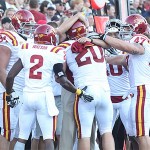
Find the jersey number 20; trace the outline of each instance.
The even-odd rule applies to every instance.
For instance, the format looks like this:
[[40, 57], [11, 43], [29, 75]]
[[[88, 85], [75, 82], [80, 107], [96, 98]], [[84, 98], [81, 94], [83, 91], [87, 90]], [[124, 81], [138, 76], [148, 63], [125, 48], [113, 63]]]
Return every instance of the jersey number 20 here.
[[[86, 57], [85, 56], [85, 55], [88, 51], [88, 50], [84, 50], [83, 52], [78, 54], [76, 58], [75, 58], [77, 63], [79, 67], [82, 66], [90, 64], [92, 64], [92, 61], [90, 56]], [[93, 59], [95, 62], [100, 63], [104, 62], [104, 59], [103, 52], [102, 48], [98, 47], [98, 51], [99, 49], [98, 53], [99, 51], [100, 55], [98, 55], [102, 57], [100, 58], [98, 58], [96, 53], [93, 47], [90, 47], [89, 50], [91, 52]], [[82, 58], [85, 57], [85, 59], [84, 61], [80, 59]]]

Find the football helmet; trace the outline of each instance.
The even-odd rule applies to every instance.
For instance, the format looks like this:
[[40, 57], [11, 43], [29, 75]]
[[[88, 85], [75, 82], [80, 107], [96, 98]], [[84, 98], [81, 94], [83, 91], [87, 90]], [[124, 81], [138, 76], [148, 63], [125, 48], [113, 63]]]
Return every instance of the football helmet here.
[[66, 34], [68, 37], [68, 38], [73, 40], [78, 39], [81, 37], [85, 36], [87, 32], [85, 25], [80, 21], [79, 20], [75, 22], [72, 26], [67, 32]]
[[122, 27], [122, 21], [118, 19], [110, 19], [106, 24], [105, 32], [108, 32], [106, 33], [111, 32], [119, 32], [121, 27]]
[[12, 24], [17, 32], [21, 34], [25, 34], [26, 31], [26, 34], [30, 34], [32, 30], [35, 30], [34, 26], [35, 24], [34, 16], [33, 15], [30, 11], [23, 9], [22, 10], [18, 10], [12, 17]]
[[131, 39], [133, 35], [134, 31], [133, 26], [129, 24], [122, 24], [122, 28], [121, 26], [119, 33], [120, 38], [127, 41]]
[[54, 28], [52, 26], [45, 24], [43, 25], [41, 25], [36, 28], [34, 32], [34, 42], [37, 44], [43, 44], [52, 45], [56, 45], [56, 34]]
[[145, 18], [142, 16], [138, 14], [133, 14], [129, 16], [125, 19], [125, 23], [131, 25], [133, 28], [133, 32], [135, 32], [137, 34], [142, 34], [146, 31], [148, 24]]

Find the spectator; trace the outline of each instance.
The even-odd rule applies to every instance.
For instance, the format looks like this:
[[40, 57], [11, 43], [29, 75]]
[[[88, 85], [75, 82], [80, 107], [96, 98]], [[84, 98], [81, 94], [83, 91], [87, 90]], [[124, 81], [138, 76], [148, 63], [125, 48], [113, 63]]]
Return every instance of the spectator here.
[[140, 1], [138, 0], [130, 0], [130, 14], [141, 14], [140, 3]]
[[[1, 20], [4, 14], [4, 10], [2, 9], [0, 9], [0, 22], [1, 22]], [[0, 33], [1, 31], [1, 27], [2, 29], [1, 23], [0, 24]]]
[[29, 10], [29, 0], [25, 0], [23, 6], [23, 8]]
[[2, 29], [5, 30], [10, 30], [10, 27], [11, 21], [9, 17], [4, 17], [1, 21]]
[[90, 4], [89, 0], [83, 0], [84, 2], [84, 6], [88, 8], [90, 8]]
[[150, 0], [145, 0], [143, 4], [142, 11], [141, 13], [143, 17], [145, 17], [148, 21], [149, 23], [150, 21], [149, 22], [150, 18]]
[[47, 13], [47, 6], [49, 3], [50, 2], [46, 0], [42, 2], [40, 6], [40, 12], [44, 14], [45, 16]]
[[10, 18], [15, 14], [16, 10], [13, 8], [9, 8], [5, 11], [4, 16], [5, 17], [9, 17]]
[[84, 7], [84, 1], [82, 0], [71, 0], [70, 3], [72, 9], [78, 11], [79, 12], [83, 11]]
[[3, 17], [4, 13], [3, 9], [0, 9], [0, 21], [2, 17]]
[[87, 5], [88, 4], [87, 1], [79, 0], [71, 0], [70, 2], [71, 8], [75, 11], [80, 12], [84, 12], [84, 13], [87, 17], [89, 13], [89, 11], [91, 11]]
[[21, 9], [20, 4], [21, 3], [17, 3], [21, 0], [5, 0], [6, 8], [9, 9], [7, 8], [12, 8], [16, 10], [17, 11], [19, 9]]
[[35, 19], [35, 22], [38, 22], [40, 20], [45, 20], [46, 22], [46, 16], [40, 12], [38, 11], [39, 7], [38, 0], [30, 0], [29, 2], [29, 6], [30, 8], [29, 9], [30, 11], [33, 15]]
[[4, 12], [6, 9], [6, 7], [5, 0], [0, 0], [0, 10], [1, 8]]
[[116, 14], [115, 5], [111, 4], [112, 3], [108, 3], [105, 5], [105, 9], [104, 7], [106, 15], [109, 16], [110, 19], [116, 18]]
[[53, 5], [49, 4], [47, 6], [47, 22], [53, 21], [51, 20], [54, 15], [55, 15], [56, 11], [56, 6], [52, 4]]
[[56, 14], [59, 18], [63, 16], [63, 13], [65, 9], [65, 4], [59, 0], [57, 0], [53, 3], [56, 5], [56, 11], [55, 16]]
[[89, 24], [88, 30], [90, 31], [88, 32], [93, 32], [94, 30], [94, 18], [92, 12], [90, 12], [86, 14]]
[[[38, 0], [38, 1], [40, 5], [43, 1], [44, 0]], [[51, 0], [46, 0], [50, 3], [53, 4]]]
[[59, 27], [60, 24], [61, 18], [62, 17], [56, 16], [58, 15], [54, 15], [51, 19], [51, 21], [53, 21], [57, 23]]

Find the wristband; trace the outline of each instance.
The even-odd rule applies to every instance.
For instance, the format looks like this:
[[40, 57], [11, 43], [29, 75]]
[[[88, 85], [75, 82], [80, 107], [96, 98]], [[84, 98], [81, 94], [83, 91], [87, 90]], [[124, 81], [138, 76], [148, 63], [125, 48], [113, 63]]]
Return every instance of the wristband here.
[[82, 90], [78, 89], [77, 89], [75, 93], [79, 96], [82, 92]]

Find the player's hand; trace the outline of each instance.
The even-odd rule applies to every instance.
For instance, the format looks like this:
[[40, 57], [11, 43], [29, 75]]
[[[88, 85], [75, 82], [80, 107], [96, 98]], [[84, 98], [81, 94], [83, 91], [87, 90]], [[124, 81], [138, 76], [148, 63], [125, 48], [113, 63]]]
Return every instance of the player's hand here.
[[91, 42], [91, 39], [86, 37], [82, 37], [78, 39], [78, 42], [83, 44], [84, 43], [88, 42], [86, 41]]
[[[95, 99], [89, 94], [87, 92], [84, 91], [87, 89], [87, 86], [85, 86], [82, 90], [81, 89], [78, 89], [79, 90], [79, 93], [78, 92], [75, 93], [83, 100], [84, 100], [84, 102], [90, 102]], [[80, 93], [80, 94], [79, 94]]]
[[19, 100], [19, 96], [15, 93], [14, 89], [13, 91], [9, 96], [6, 92], [6, 97], [7, 105], [8, 105], [12, 108], [16, 107], [20, 102]]
[[131, 98], [135, 96], [134, 95], [131, 90], [131, 89], [126, 92], [125, 93], [122, 97], [123, 100], [127, 100], [130, 96]]

